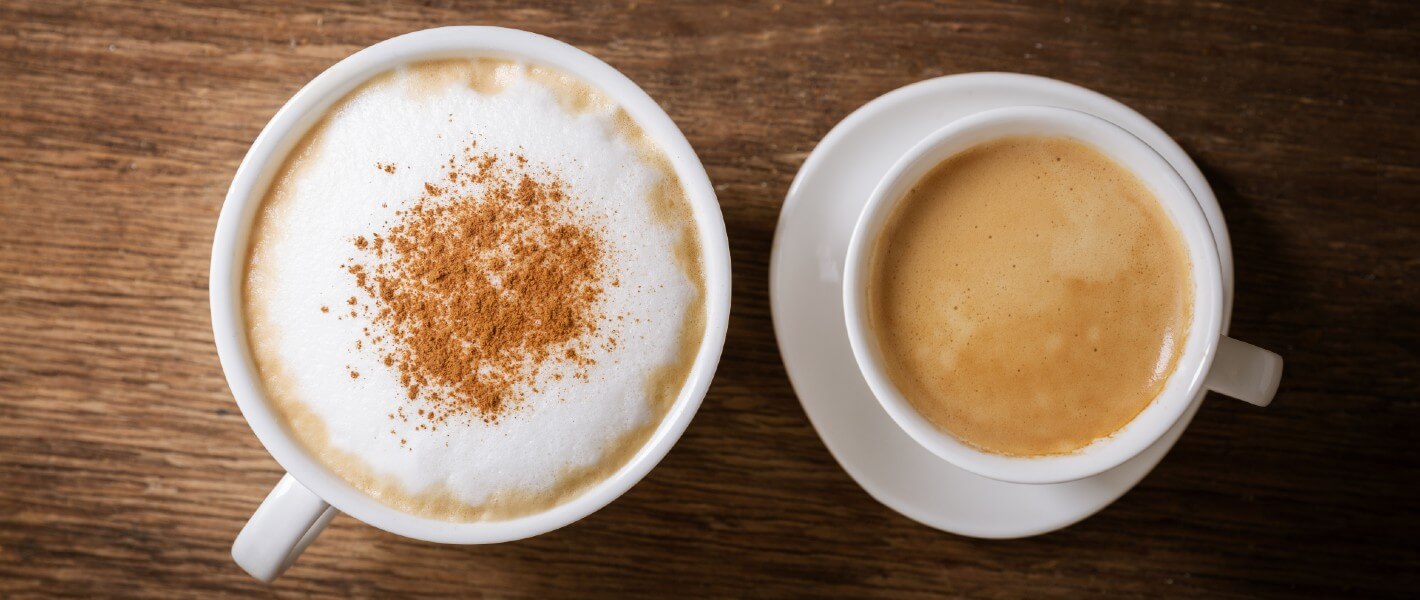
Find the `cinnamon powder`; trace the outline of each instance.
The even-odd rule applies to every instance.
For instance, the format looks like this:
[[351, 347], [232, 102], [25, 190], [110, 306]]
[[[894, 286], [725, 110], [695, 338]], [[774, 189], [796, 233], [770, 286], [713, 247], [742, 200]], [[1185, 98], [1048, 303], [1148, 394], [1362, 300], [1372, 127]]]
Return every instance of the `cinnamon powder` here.
[[602, 231], [589, 217], [577, 213], [563, 183], [549, 171], [532, 168], [524, 156], [478, 153], [472, 144], [446, 163], [438, 183], [425, 183], [423, 194], [397, 216], [397, 222], [384, 234], [357, 237], [352, 241], [358, 257], [345, 267], [368, 296], [361, 305], [380, 331], [364, 334], [386, 365], [394, 367], [409, 400], [423, 400], [421, 428], [434, 428], [452, 418], [467, 417], [494, 423], [530, 391], [540, 370], [554, 363], [573, 377], [587, 379], [586, 368], [595, 363], [587, 354], [604, 318], [598, 306], [609, 271]]

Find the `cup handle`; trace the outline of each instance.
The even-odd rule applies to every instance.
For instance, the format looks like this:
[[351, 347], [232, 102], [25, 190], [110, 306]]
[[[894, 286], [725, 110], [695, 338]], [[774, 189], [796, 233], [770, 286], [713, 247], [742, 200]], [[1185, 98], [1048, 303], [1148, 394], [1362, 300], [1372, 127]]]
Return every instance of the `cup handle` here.
[[339, 511], [305, 487], [289, 474], [285, 474], [244, 526], [233, 543], [232, 556], [236, 563], [253, 577], [268, 583], [279, 577], [314, 540]]
[[1283, 360], [1279, 355], [1265, 349], [1222, 335], [1219, 341], [1217, 354], [1205, 383], [1207, 389], [1262, 407], [1269, 405], [1278, 388], [1283, 368]]

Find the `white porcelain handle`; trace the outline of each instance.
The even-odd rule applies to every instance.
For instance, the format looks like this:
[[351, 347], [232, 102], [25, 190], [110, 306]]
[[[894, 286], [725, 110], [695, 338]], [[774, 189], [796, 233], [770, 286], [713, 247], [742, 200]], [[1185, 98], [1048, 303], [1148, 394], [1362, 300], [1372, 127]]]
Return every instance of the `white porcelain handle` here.
[[270, 493], [246, 524], [235, 540], [232, 549], [232, 556], [237, 564], [255, 578], [265, 582], [271, 582], [281, 575], [319, 534], [337, 513], [335, 509], [287, 473]]
[[1205, 384], [1208, 389], [1259, 406], [1267, 406], [1272, 400], [1278, 388], [1283, 368], [1283, 359], [1278, 355], [1270, 351], [1223, 335], [1219, 340], [1218, 352]]

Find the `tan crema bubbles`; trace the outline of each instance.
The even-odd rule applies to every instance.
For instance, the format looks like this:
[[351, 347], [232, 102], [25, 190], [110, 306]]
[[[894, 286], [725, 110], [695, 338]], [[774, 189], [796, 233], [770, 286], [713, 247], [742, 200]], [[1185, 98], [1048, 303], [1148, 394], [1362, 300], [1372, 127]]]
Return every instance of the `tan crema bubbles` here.
[[1132, 174], [1087, 144], [1063, 138], [1011, 137], [976, 146], [941, 163], [912, 188], [891, 217], [874, 252], [870, 273], [869, 316], [890, 376], [909, 402], [937, 427], [982, 450], [1007, 455], [1044, 455], [1075, 451], [1124, 427], [1156, 397], [1178, 361], [1192, 316], [1191, 264], [1179, 233], [1150, 191]]

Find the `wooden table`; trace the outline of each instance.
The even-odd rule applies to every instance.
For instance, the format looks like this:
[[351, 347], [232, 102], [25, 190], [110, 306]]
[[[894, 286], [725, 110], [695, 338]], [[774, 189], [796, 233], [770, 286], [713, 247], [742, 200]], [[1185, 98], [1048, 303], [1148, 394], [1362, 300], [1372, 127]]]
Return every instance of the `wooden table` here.
[[[261, 595], [338, 597], [429, 594], [511, 596], [1081, 596], [1413, 595], [1420, 566], [1419, 442], [1420, 302], [1420, 10], [1409, 2], [1052, 2], [696, 4], [324, 3], [298, 9], [272, 4], [7, 2], [0, 6], [0, 595]], [[735, 270], [732, 327], [717, 378], [693, 426], [660, 466], [623, 498], [579, 523], [539, 538], [496, 546], [446, 546], [405, 540], [341, 516], [277, 585], [258, 584], [230, 562], [230, 541], [282, 471], [248, 430], [229, 395], [212, 345], [206, 291], [210, 237], [230, 176], [261, 127], [297, 88], [334, 62], [380, 39], [431, 26], [472, 23], [518, 26], [566, 40], [617, 66], [663, 104], [704, 160], [727, 220]], [[1177, 138], [1208, 174], [1230, 225], [1238, 259], [1234, 335], [1283, 353], [1288, 371], [1273, 407], [1263, 410], [1232, 401], [1208, 402], [1172, 454], [1134, 491], [1095, 517], [1059, 532], [1027, 540], [982, 542], [915, 524], [872, 500], [839, 469], [810, 426], [787, 381], [771, 331], [766, 270], [778, 211], [792, 177], [814, 145], [844, 115], [882, 93], [931, 76], [985, 70], [1033, 72], [1092, 87], [1140, 110]]]

